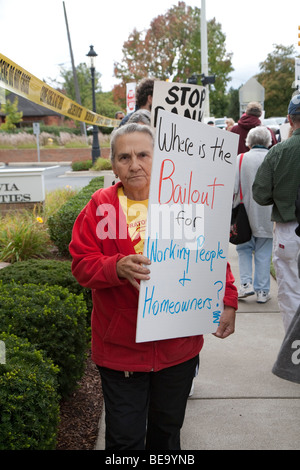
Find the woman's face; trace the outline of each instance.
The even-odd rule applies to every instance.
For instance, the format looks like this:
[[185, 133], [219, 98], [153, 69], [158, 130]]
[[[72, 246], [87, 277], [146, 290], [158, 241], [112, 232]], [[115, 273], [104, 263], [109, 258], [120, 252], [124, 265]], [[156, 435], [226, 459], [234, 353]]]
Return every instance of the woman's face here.
[[148, 199], [150, 183], [152, 163], [153, 153], [153, 142], [151, 137], [147, 133], [137, 132], [123, 135], [118, 137], [115, 144], [115, 156], [112, 165], [114, 171], [121, 181], [124, 187], [124, 193], [129, 199], [136, 200], [143, 200]]

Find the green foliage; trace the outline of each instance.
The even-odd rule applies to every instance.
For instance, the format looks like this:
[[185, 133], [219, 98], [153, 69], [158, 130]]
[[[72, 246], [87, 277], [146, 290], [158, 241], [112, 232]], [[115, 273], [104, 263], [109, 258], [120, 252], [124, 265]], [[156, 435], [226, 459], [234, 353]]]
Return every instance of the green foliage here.
[[49, 236], [43, 224], [39, 223], [32, 213], [26, 210], [7, 213], [4, 217], [0, 217], [0, 261], [14, 262], [28, 259], [34, 257], [44, 257], [49, 251], [50, 241]]
[[20, 284], [27, 284], [29, 283], [41, 285], [57, 285], [67, 289], [72, 293], [76, 295], [82, 294], [87, 306], [88, 313], [91, 314], [92, 308], [92, 301], [90, 289], [82, 287], [73, 276], [71, 270], [71, 261], [65, 261], [45, 259], [41, 260], [31, 259], [26, 261], [22, 261], [11, 264], [0, 270], [0, 281], [6, 284], [14, 282]]
[[43, 222], [47, 224], [47, 221], [49, 217], [59, 210], [60, 207], [72, 197], [76, 195], [80, 191], [76, 188], [73, 188], [68, 185], [66, 187], [58, 188], [50, 191], [46, 191], [45, 198], [45, 203], [43, 206], [41, 213], [43, 220]]
[[59, 368], [58, 380], [59, 384], [59, 390], [62, 396], [66, 397], [75, 389], [77, 382], [83, 375], [85, 362], [85, 354], [88, 342], [86, 317], [87, 309], [82, 295], [76, 295], [59, 286], [27, 284], [22, 285], [14, 283], [4, 285], [1, 280], [0, 287], [0, 330], [27, 339], [34, 346], [48, 355]]
[[[115, 76], [121, 79], [123, 87], [129, 81], [138, 81], [147, 76], [153, 76], [163, 81], [171, 77], [173, 82], [185, 82], [194, 73], [201, 74], [200, 66], [201, 48], [200, 36], [201, 12], [199, 8], [187, 6], [184, 2], [180, 1], [177, 5], [173, 5], [164, 15], [160, 15], [153, 19], [148, 30], [139, 32], [135, 29], [124, 44], [122, 49], [123, 55], [122, 63], [115, 63]], [[226, 35], [222, 32], [221, 25], [214, 18], [207, 23], [209, 75], [216, 74], [216, 82], [211, 88], [210, 100], [213, 116], [224, 116], [227, 103], [225, 93], [227, 84], [230, 80], [229, 75], [233, 68], [231, 62], [232, 54], [226, 53]]]
[[65, 204], [52, 216], [48, 220], [49, 231], [50, 237], [62, 255], [69, 255], [69, 244], [71, 241], [73, 225], [77, 217], [81, 211], [89, 201], [93, 193], [103, 186], [103, 177], [92, 178], [89, 184], [80, 190], [77, 195], [72, 198]]
[[5, 344], [6, 360], [4, 364], [0, 364], [0, 450], [54, 450], [56, 445], [57, 428], [59, 420], [59, 401], [57, 377], [58, 369], [51, 360], [44, 357], [42, 352], [33, 347], [28, 341], [6, 333], [0, 333], [0, 340]]
[[87, 160], [83, 161], [74, 161], [71, 166], [73, 171], [85, 171], [90, 169], [91, 167], [92, 169], [93, 164], [92, 160]]
[[[80, 93], [81, 105], [89, 109], [92, 109], [92, 95], [91, 76], [91, 72], [89, 67], [84, 63], [80, 63], [76, 68], [76, 72]], [[74, 81], [73, 73], [72, 68], [68, 69], [62, 67], [60, 70], [60, 74], [63, 80], [62, 86], [67, 96], [77, 102]], [[101, 75], [96, 69], [95, 74], [95, 90], [97, 94], [101, 89], [100, 84], [100, 79]]]
[[293, 90], [295, 87], [295, 50], [293, 46], [274, 45], [274, 51], [268, 55], [265, 61], [259, 64], [261, 72], [256, 77], [259, 82], [265, 87], [265, 102], [264, 106], [266, 111], [266, 117], [281, 116], [286, 116], [288, 105], [292, 96]]
[[111, 170], [112, 168], [111, 160], [103, 158], [99, 157], [96, 161], [92, 168], [93, 170], [98, 171]]
[[[48, 134], [52, 134], [57, 137], [59, 137], [62, 132], [76, 135], [80, 135], [81, 134], [80, 129], [74, 128], [70, 128], [66, 126], [62, 126], [52, 125], [54, 126], [45, 125], [41, 123], [40, 126], [40, 132], [42, 133], [44, 132]], [[33, 129], [32, 127], [24, 128], [24, 127], [21, 129], [17, 129], [16, 128], [15, 133], [24, 132], [26, 132], [30, 134], [33, 134]]]
[[[97, 113], [103, 116], [111, 117], [114, 118], [117, 111], [119, 111], [119, 107], [118, 105], [114, 103], [113, 96], [112, 92], [100, 92], [96, 94], [96, 105]], [[103, 133], [111, 133], [113, 129], [114, 128], [108, 127], [104, 128], [100, 127], [100, 131]], [[107, 129], [108, 130], [103, 132], [103, 129]]]
[[23, 112], [18, 112], [18, 97], [16, 97], [14, 102], [11, 102], [8, 98], [5, 104], [1, 105], [1, 111], [6, 114], [5, 123], [4, 123], [0, 126], [1, 130], [8, 131], [12, 130], [16, 128], [16, 124], [22, 121]]
[[232, 118], [237, 123], [240, 117], [240, 109], [239, 94], [239, 90], [231, 88], [230, 88], [227, 96], [228, 98], [228, 104], [225, 116]]

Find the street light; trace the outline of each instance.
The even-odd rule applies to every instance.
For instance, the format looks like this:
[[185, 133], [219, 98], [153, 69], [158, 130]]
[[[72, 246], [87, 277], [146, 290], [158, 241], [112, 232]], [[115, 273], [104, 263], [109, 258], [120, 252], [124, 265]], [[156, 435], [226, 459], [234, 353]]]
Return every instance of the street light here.
[[[93, 46], [91, 45], [89, 51], [87, 55], [90, 59], [91, 69], [92, 91], [93, 107], [93, 112], [96, 112], [95, 85], [95, 70], [94, 61], [96, 56], [97, 58], [97, 54], [94, 50]], [[92, 160], [93, 164], [94, 164], [97, 158], [100, 157], [101, 153], [99, 144], [98, 133], [98, 127], [97, 125], [93, 125], [93, 132], [92, 153]]]

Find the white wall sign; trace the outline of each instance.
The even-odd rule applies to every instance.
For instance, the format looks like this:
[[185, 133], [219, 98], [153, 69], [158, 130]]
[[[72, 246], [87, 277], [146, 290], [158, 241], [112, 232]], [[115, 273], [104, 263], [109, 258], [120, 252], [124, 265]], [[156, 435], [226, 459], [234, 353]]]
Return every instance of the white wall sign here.
[[202, 123], [205, 107], [204, 105], [206, 96], [206, 91], [205, 87], [183, 83], [155, 81], [154, 84], [153, 98], [151, 116], [152, 126], [157, 127], [157, 115], [159, 110], [162, 109], [197, 121]]
[[230, 222], [238, 140], [235, 134], [182, 117], [172, 113], [160, 110], [158, 114], [150, 193], [149, 197], [147, 231], [143, 253], [151, 260], [151, 280], [141, 282], [140, 292], [136, 341], [140, 342], [216, 332], [223, 306]]
[[44, 169], [35, 168], [37, 169], [0, 169], [0, 204], [5, 204], [36, 202], [43, 202], [45, 198], [44, 178], [43, 173]]

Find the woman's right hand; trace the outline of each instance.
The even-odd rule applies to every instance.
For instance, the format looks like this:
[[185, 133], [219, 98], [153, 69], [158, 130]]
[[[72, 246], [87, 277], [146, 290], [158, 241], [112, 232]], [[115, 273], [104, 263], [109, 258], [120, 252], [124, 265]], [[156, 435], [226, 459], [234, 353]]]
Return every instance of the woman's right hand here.
[[151, 264], [151, 261], [146, 257], [142, 255], [129, 255], [120, 259], [117, 263], [116, 267], [119, 278], [124, 278], [128, 280], [133, 286], [139, 290], [140, 288], [139, 282], [136, 280], [149, 280], [150, 278], [149, 273], [150, 275], [150, 270], [146, 266]]

